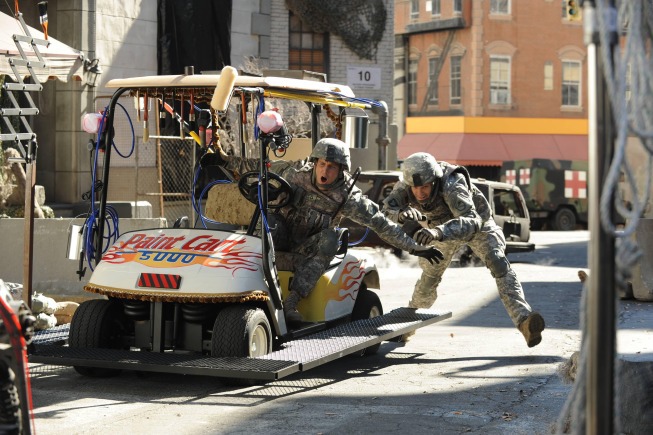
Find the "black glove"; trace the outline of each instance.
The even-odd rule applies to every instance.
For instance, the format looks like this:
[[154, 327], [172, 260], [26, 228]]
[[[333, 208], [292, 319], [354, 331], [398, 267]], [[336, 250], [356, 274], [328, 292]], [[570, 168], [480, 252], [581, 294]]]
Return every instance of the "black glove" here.
[[200, 159], [200, 167], [215, 166], [224, 166], [226, 163], [219, 150], [214, 152], [210, 151], [204, 154]]
[[444, 258], [443, 252], [432, 246], [417, 246], [409, 251], [410, 254], [427, 259], [431, 264], [439, 264]]
[[433, 229], [421, 228], [423, 229], [418, 230], [413, 237], [416, 242], [421, 245], [428, 245], [436, 240], [441, 241], [443, 236], [441, 231], [437, 228]]
[[422, 213], [417, 210], [413, 208], [409, 207], [409, 208], [399, 214], [398, 221], [400, 224], [410, 220], [415, 221], [419, 221], [424, 220], [424, 217]]

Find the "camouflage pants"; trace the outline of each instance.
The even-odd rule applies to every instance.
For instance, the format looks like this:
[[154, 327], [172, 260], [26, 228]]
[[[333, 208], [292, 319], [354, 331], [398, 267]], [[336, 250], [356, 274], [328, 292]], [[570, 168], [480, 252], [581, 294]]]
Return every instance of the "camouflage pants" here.
[[294, 257], [298, 259], [294, 265], [294, 275], [288, 290], [297, 292], [303, 298], [308, 296], [333, 259], [338, 249], [338, 237], [335, 229], [326, 229], [312, 236], [301, 243], [290, 247], [289, 252], [295, 254]]
[[445, 259], [438, 264], [432, 264], [427, 260], [420, 258], [419, 263], [423, 273], [416, 284], [409, 306], [415, 308], [430, 308], [437, 299], [437, 288], [445, 271], [451, 262], [453, 256], [466, 243], [472, 250], [484, 263], [491, 272], [496, 282], [500, 298], [513, 322], [516, 326], [530, 314], [532, 310], [526, 301], [522, 287], [505, 256], [505, 238], [501, 229], [494, 221], [490, 220], [483, 225], [482, 230], [478, 233], [469, 242], [456, 241], [436, 242], [432, 244], [442, 251]]

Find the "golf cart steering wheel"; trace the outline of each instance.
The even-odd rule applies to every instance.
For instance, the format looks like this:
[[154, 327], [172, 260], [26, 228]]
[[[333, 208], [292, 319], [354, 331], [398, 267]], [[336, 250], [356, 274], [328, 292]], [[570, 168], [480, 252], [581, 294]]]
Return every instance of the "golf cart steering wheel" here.
[[[276, 173], [268, 172], [268, 207], [271, 209], [277, 209], [285, 206], [289, 204], [291, 199], [293, 190], [289, 183], [282, 177]], [[240, 193], [249, 201], [258, 206], [258, 193], [259, 171], [251, 171], [242, 175], [238, 183]]]

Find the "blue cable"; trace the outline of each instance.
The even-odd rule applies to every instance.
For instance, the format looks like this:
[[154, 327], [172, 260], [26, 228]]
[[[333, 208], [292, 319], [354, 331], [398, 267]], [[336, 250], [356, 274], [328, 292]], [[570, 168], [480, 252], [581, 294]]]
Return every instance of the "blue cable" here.
[[[100, 144], [108, 107], [104, 109], [99, 125], [97, 139], [95, 143], [95, 152], [93, 166], [91, 169], [92, 180], [91, 181], [91, 211], [85, 220], [83, 240], [86, 257], [86, 261], [91, 271], [94, 270], [93, 263], [95, 260], [96, 249], [94, 236], [100, 229], [96, 226], [99, 219], [99, 210], [95, 206], [95, 189], [97, 177], [98, 157], [100, 148]], [[119, 218], [116, 210], [108, 204], [105, 210], [108, 218], [105, 222], [105, 228], [102, 229], [102, 235], [99, 249], [104, 253], [112, 246], [119, 236]], [[132, 141], [130, 153], [124, 156], [118, 149], [113, 139], [111, 145], [120, 157], [127, 158], [131, 156], [135, 149], [135, 134], [133, 124], [128, 112], [122, 104], [117, 103], [123, 110], [129, 122], [132, 134]]]
[[357, 241], [348, 243], [348, 246], [351, 247], [356, 246], [363, 242], [366, 238], [369, 232], [369, 227], [366, 227], [366, 230], [363, 236]]

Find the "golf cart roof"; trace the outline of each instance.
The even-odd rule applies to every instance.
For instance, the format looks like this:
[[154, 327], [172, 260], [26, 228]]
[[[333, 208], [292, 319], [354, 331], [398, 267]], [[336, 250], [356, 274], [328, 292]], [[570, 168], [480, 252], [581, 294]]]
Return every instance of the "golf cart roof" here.
[[[200, 74], [198, 75], [175, 75], [147, 76], [110, 80], [105, 86], [109, 88], [155, 88], [188, 87], [192, 88], [205, 87], [213, 90], [218, 83], [221, 74]], [[344, 85], [308, 80], [271, 76], [267, 77], [247, 76], [239, 75], [235, 80], [234, 87], [255, 87], [312, 92], [320, 92], [339, 93], [346, 97], [355, 97], [350, 87]]]
[[[339, 106], [368, 109], [378, 104], [377, 102], [356, 98], [350, 87], [345, 85], [293, 78], [271, 76], [263, 77], [238, 75], [235, 79], [233, 86], [233, 92], [262, 92], [265, 97], [280, 98], [303, 101], [320, 104], [331, 104]], [[125, 88], [142, 93], [153, 94], [164, 93], [174, 88], [183, 93], [192, 92], [201, 100], [202, 96], [207, 97], [217, 91], [221, 74], [200, 74], [198, 75], [176, 75], [148, 76], [109, 80], [106, 86], [110, 88]]]

